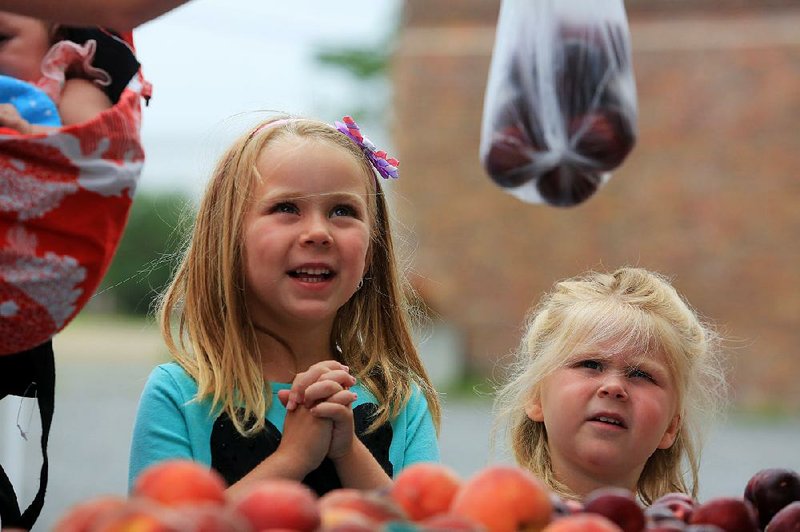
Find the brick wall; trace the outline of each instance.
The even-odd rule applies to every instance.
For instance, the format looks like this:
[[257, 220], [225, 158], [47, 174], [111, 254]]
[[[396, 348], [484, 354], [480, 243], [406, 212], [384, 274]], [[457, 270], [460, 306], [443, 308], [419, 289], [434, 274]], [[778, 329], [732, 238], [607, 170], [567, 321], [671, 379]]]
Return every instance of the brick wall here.
[[734, 370], [732, 376], [739, 402], [746, 407], [800, 407], [800, 249], [800, 31], [800, 10], [795, 2], [750, 2], [752, 9], [742, 8], [743, 2], [724, 2], [736, 9], [707, 11], [672, 9], [651, 17], [652, 5], [639, 9], [636, 2], [628, 2], [639, 103], [639, 143], [605, 188], [585, 203], [568, 209], [525, 204], [499, 190], [482, 171], [477, 156], [483, 99], [499, 1], [473, 0], [474, 14], [457, 14], [448, 0], [408, 0], [392, 68], [395, 97], [394, 139], [404, 175], [393, 188], [398, 192], [397, 214], [413, 235], [415, 282], [431, 306], [463, 333], [466, 360], [476, 369], [489, 373], [517, 342], [526, 308], [557, 280], [591, 268], [608, 269], [624, 264], [639, 265], [671, 275], [677, 288], [728, 337]]

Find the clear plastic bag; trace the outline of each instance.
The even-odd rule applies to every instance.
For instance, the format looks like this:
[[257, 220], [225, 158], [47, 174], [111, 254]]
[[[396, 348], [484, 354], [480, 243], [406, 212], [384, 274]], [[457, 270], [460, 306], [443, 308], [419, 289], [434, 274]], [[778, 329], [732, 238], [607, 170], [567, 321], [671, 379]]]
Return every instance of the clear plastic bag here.
[[636, 137], [637, 104], [627, 19], [622, 0], [502, 0], [484, 104], [480, 149], [481, 162], [492, 180], [508, 192], [525, 201], [560, 206], [572, 206], [584, 201], [609, 179], [611, 171], [621, 164], [633, 148]]

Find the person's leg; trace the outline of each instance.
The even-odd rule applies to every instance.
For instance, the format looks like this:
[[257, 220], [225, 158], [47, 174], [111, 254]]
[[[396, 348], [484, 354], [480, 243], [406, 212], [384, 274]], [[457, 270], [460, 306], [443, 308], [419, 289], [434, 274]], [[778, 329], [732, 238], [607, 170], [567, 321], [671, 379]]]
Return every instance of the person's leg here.
[[[55, 366], [51, 340], [29, 350], [13, 354], [0, 356], [0, 400], [7, 395], [23, 397], [36, 397], [39, 406], [42, 429], [41, 443], [42, 453], [42, 464], [39, 488], [32, 502], [24, 512], [20, 510], [16, 494], [12, 484], [0, 465], [0, 516], [4, 528], [19, 528], [30, 531], [40, 514], [43, 506], [48, 477], [48, 469], [47, 446], [54, 408]], [[0, 430], [16, 430], [18, 427], [4, 427]]]

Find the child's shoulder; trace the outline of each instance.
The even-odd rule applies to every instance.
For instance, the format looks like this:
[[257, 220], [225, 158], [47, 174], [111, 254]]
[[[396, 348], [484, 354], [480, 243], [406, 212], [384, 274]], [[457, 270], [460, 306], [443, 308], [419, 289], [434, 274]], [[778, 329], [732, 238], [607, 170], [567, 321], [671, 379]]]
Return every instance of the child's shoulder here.
[[356, 393], [357, 398], [353, 405], [354, 407], [360, 404], [367, 403], [378, 403], [377, 399], [371, 391], [358, 379], [355, 384], [351, 388], [352, 392]]
[[[427, 400], [420, 385], [415, 382], [410, 382], [411, 392], [404, 404], [404, 410], [416, 410], [421, 408], [425, 409], [428, 407]], [[377, 404], [380, 402], [372, 392], [359, 380], [351, 389], [358, 397], [353, 405], [354, 407], [364, 403], [372, 403]]]
[[149, 380], [151, 385], [174, 388], [176, 387], [182, 390], [183, 392], [196, 393], [197, 389], [197, 383], [182, 366], [173, 361], [157, 365], [150, 373]]

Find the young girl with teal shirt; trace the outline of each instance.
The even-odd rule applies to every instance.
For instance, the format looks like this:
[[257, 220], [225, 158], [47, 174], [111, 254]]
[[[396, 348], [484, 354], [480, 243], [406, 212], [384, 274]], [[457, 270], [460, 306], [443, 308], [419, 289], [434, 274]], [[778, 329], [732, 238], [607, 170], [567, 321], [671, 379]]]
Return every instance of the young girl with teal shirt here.
[[161, 330], [174, 361], [154, 368], [143, 391], [133, 433], [129, 478], [131, 486], [144, 468], [166, 459], [185, 458], [206, 464], [221, 473], [234, 491], [252, 481], [277, 477], [301, 480], [321, 494], [339, 487], [378, 488], [387, 486], [395, 474], [414, 462], [438, 460], [439, 401], [412, 341], [408, 313], [407, 286], [396, 263], [385, 197], [377, 176], [397, 177], [397, 163], [363, 137], [352, 118], [332, 125], [304, 118], [282, 118], [266, 121], [238, 139], [219, 160], [200, 205], [190, 244], [160, 307]]

